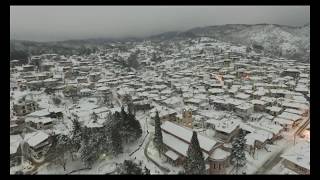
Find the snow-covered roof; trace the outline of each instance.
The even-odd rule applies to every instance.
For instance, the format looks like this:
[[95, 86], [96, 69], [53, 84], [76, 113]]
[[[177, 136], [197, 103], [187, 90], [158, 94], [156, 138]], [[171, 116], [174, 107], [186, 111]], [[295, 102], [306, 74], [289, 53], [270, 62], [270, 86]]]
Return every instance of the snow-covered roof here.
[[304, 112], [301, 110], [294, 109], [288, 108], [284, 110], [286, 112], [295, 114], [300, 115], [302, 115]]
[[106, 107], [99, 107], [101, 108], [97, 108], [92, 111], [95, 112], [97, 114], [104, 112], [106, 112], [110, 110]]
[[295, 164], [299, 166], [307, 169], [310, 170], [310, 143], [308, 142], [303, 142], [297, 144], [291, 148], [281, 156], [283, 158], [294, 163]]
[[286, 119], [293, 121], [296, 121], [300, 119], [302, 117], [299, 115], [287, 112], [282, 112], [278, 117]]
[[28, 117], [25, 119], [25, 123], [26, 122], [41, 123], [40, 122], [44, 124], [46, 123], [53, 122], [53, 119], [49, 118], [42, 118], [32, 117]]
[[224, 113], [220, 111], [204, 110], [202, 110], [198, 112], [200, 115], [210, 119], [214, 119], [218, 120], [222, 118], [224, 115]]
[[171, 94], [172, 92], [172, 90], [168, 89], [164, 89], [166, 90], [163, 90], [159, 93], [164, 94]]
[[41, 131], [39, 131], [35, 132], [29, 133], [25, 135], [24, 139], [31, 147], [35, 147], [36, 146], [47, 139], [48, 139], [49, 135]]
[[[193, 130], [189, 128], [183, 127], [169, 121], [165, 121], [161, 126], [162, 130], [166, 131], [167, 132], [173, 134], [178, 137], [190, 143], [193, 132]], [[206, 151], [209, 151], [215, 146], [217, 142], [215, 140], [211, 139], [210, 138], [198, 133], [197, 135], [199, 142], [201, 148]]]
[[208, 92], [212, 94], [224, 93], [224, 90], [220, 88], [210, 88], [212, 89], [208, 89]]
[[26, 116], [27, 117], [41, 117], [49, 115], [50, 113], [48, 109], [41, 109], [43, 110], [36, 111], [31, 113]]
[[264, 96], [260, 98], [260, 100], [268, 102], [273, 102], [277, 99], [276, 98], [265, 96]]
[[235, 95], [236, 98], [243, 99], [247, 99], [251, 96], [250, 95], [243, 93], [239, 93]]
[[257, 129], [255, 129], [251, 126], [247, 124], [243, 123], [241, 123], [240, 126], [240, 128], [246, 131], [251, 132], [251, 133], [255, 131]]
[[51, 107], [47, 110], [50, 112], [55, 112], [53, 113], [62, 112], [65, 110], [62, 108], [55, 107]]
[[[187, 151], [189, 147], [189, 144], [179, 139], [172, 135], [165, 132], [162, 133], [163, 137], [163, 143], [171, 148], [180, 154], [186, 157], [187, 155]], [[205, 159], [208, 158], [208, 154], [204, 152], [203, 153]]]
[[175, 105], [182, 102], [180, 98], [176, 97], [172, 97], [167, 99], [163, 102], [170, 105]]
[[277, 124], [285, 125], [289, 125], [293, 124], [293, 121], [287, 119], [276, 117], [276, 119], [275, 117], [273, 121], [279, 123]]
[[287, 102], [282, 102], [281, 105], [285, 107], [287, 107], [299, 109], [309, 109], [309, 106], [305, 105], [307, 104], [301, 103]]
[[283, 128], [279, 125], [277, 125], [273, 123], [269, 120], [264, 118], [262, 119], [258, 122], [250, 122], [249, 124], [253, 127], [260, 129], [265, 130], [274, 134], [278, 134]]
[[283, 109], [280, 107], [274, 106], [270, 106], [265, 108], [266, 109], [273, 112], [279, 112]]
[[189, 144], [167, 133], [164, 132], [162, 133], [163, 137], [163, 143], [165, 144], [176, 151], [185, 156], [187, 156], [187, 152], [189, 145]]
[[267, 140], [272, 138], [273, 137], [272, 133], [269, 132], [264, 130], [257, 130], [253, 132], [246, 135], [245, 138], [246, 139], [248, 140], [246, 141], [251, 141], [252, 143], [252, 139], [255, 140], [257, 140], [261, 142], [265, 142]]
[[242, 110], [246, 110], [251, 109], [253, 108], [253, 104], [249, 103], [243, 103], [235, 107]]
[[241, 124], [239, 120], [237, 119], [224, 119], [220, 121], [219, 122], [219, 123], [215, 125], [215, 130], [218, 131], [227, 133], [231, 133], [233, 131]]
[[233, 98], [228, 98], [227, 97], [226, 102], [235, 106], [237, 106], [242, 104], [246, 101], [242, 100]]
[[230, 152], [224, 151], [223, 149], [219, 148], [217, 148], [217, 150], [216, 148], [210, 156], [210, 158], [214, 159], [215, 160], [226, 159], [229, 155], [230, 157]]
[[195, 98], [191, 98], [184, 101], [187, 103], [192, 103], [199, 104], [203, 102], [205, 100], [201, 99]]
[[260, 100], [255, 99], [250, 101], [252, 102], [250, 103], [254, 104], [265, 105], [267, 102]]
[[92, 92], [92, 90], [87, 88], [83, 88], [85, 89], [81, 89], [80, 92], [83, 93], [88, 93]]
[[166, 156], [170, 158], [174, 161], [178, 159], [179, 157], [179, 155], [174, 152], [170, 150], [168, 150], [165, 154]]
[[21, 136], [19, 135], [10, 135], [10, 154], [12, 154], [16, 153], [21, 141], [23, 140]]
[[98, 91], [105, 91], [110, 90], [110, 88], [105, 86], [97, 88]]

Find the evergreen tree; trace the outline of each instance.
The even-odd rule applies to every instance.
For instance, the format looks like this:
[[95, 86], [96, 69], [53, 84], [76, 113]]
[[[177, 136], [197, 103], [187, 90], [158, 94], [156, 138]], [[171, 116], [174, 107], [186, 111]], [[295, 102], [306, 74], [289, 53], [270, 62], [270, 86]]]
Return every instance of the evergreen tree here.
[[120, 114], [120, 118], [121, 116], [119, 123], [120, 130], [120, 134], [125, 143], [128, 143], [129, 141], [129, 139], [131, 135], [131, 129], [128, 115], [127, 114], [125, 111], [123, 106], [122, 106]]
[[150, 170], [145, 166], [144, 168], [144, 172], [146, 175], [150, 175]]
[[139, 52], [140, 51], [136, 51], [136, 52], [130, 54], [130, 55], [127, 60], [128, 65], [126, 66], [131, 67], [135, 69], [138, 69], [139, 67], [139, 62], [137, 60]]
[[155, 122], [155, 130], [154, 141], [153, 139], [155, 147], [158, 149], [160, 155], [163, 150], [163, 139], [162, 135], [161, 126], [160, 128], [161, 124], [160, 119], [158, 111], [156, 111]]
[[112, 116], [113, 120], [112, 121], [116, 126], [117, 124], [120, 129], [121, 127], [122, 119], [121, 118], [121, 114], [120, 113], [116, 111]]
[[[132, 113], [131, 111], [127, 114], [124, 109], [124, 107], [122, 107], [120, 114], [119, 128], [120, 130], [120, 135], [125, 143], [131, 142], [134, 141], [140, 137], [141, 137], [142, 133], [141, 125], [140, 125], [139, 121], [135, 119], [135, 117]], [[118, 113], [116, 116], [119, 116]]]
[[49, 162], [50, 161], [54, 162], [60, 165], [66, 170], [67, 158], [67, 154], [71, 152], [70, 150], [72, 146], [71, 140], [68, 136], [64, 135], [53, 136], [53, 142], [47, 154], [46, 158]]
[[191, 143], [187, 151], [187, 156], [186, 161], [184, 166], [186, 174], [204, 174], [206, 173], [205, 168], [205, 163], [202, 151], [200, 147], [199, 142], [197, 137], [197, 133], [194, 131], [192, 136]]
[[122, 142], [121, 137], [119, 133], [119, 129], [117, 128], [113, 128], [111, 133], [111, 152], [113, 155], [117, 155], [123, 152]]
[[91, 119], [95, 120], [93, 121], [96, 122], [98, 118], [98, 116], [94, 111], [91, 115]]
[[82, 148], [81, 146], [80, 155], [81, 161], [83, 162], [86, 167], [91, 167], [94, 162], [94, 158], [92, 157], [93, 153], [92, 150], [93, 150], [91, 145], [87, 144], [83, 144]]
[[128, 120], [129, 132], [131, 135], [130, 137], [129, 135], [129, 140], [132, 141], [134, 141], [141, 137], [142, 133], [142, 129], [139, 121], [137, 119], [136, 121], [135, 115], [133, 115], [131, 111], [128, 114]]
[[75, 151], [79, 150], [79, 149], [81, 146], [82, 134], [83, 136], [81, 125], [78, 119], [80, 118], [75, 114], [72, 114], [73, 117], [72, 122], [72, 130], [71, 132], [72, 136], [71, 141], [73, 145], [73, 147]]
[[123, 174], [127, 174], [142, 175], [143, 173], [143, 171], [141, 167], [136, 163], [131, 160], [125, 160], [121, 166], [119, 171], [121, 171], [118, 173]]
[[151, 61], [156, 62], [157, 60], [156, 53], [154, 51], [152, 54], [151, 60], [150, 58]]
[[135, 114], [135, 109], [134, 111], [135, 108], [133, 103], [131, 101], [128, 105], [128, 113], [131, 114]]
[[127, 114], [124, 109], [124, 105], [123, 107], [122, 105], [120, 114], [121, 116], [121, 121], [124, 122], [128, 120], [127, 115]]
[[92, 131], [85, 127], [83, 131], [84, 131], [84, 133], [81, 143], [80, 156], [81, 160], [85, 165], [87, 167], [91, 168], [92, 164], [98, 159], [100, 154], [101, 154], [101, 148], [103, 144], [101, 142], [100, 144], [101, 137], [96, 134]]
[[232, 143], [231, 156], [231, 162], [236, 168], [237, 173], [238, 171], [238, 170], [246, 165], [245, 148], [246, 139], [244, 138], [245, 136], [245, 132], [242, 130], [240, 130], [239, 136], [234, 139]]

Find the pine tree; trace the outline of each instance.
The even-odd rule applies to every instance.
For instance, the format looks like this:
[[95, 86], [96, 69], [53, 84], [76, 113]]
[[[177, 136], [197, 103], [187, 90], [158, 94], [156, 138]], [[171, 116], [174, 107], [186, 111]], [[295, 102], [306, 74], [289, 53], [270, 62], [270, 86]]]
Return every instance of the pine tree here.
[[130, 110], [128, 114], [125, 111], [123, 106], [120, 113], [119, 112], [115, 112], [115, 114], [113, 114], [113, 120], [116, 127], [117, 125], [119, 132], [120, 136], [122, 139], [122, 141], [126, 143], [134, 141], [138, 139], [142, 135], [142, 131], [141, 126], [138, 120], [136, 120], [135, 116]]
[[150, 175], [150, 170], [145, 166], [144, 168], [144, 172], [146, 175]]
[[100, 143], [101, 137], [91, 131], [87, 128], [84, 128], [85, 135], [84, 135], [81, 143], [80, 156], [81, 160], [86, 166], [87, 167], [91, 168], [92, 164], [98, 159], [100, 154], [101, 154], [101, 146], [104, 144]]
[[143, 173], [143, 171], [141, 167], [136, 163], [131, 160], [125, 160], [122, 165], [121, 167], [120, 174], [129, 174], [142, 175]]
[[115, 125], [113, 126], [118, 126], [121, 130], [121, 124], [122, 122], [120, 113], [116, 111], [115, 113], [111, 115], [112, 121], [112, 123]]
[[93, 121], [96, 122], [98, 118], [98, 116], [94, 111], [91, 115], [91, 119], [95, 120]]
[[122, 105], [120, 114], [121, 118], [121, 121], [124, 122], [127, 120], [127, 114], [124, 109], [124, 105], [123, 107]]
[[111, 133], [111, 152], [113, 155], [117, 155], [123, 152], [123, 149], [121, 137], [119, 133], [119, 129], [117, 128], [113, 128]]
[[71, 140], [68, 136], [64, 135], [53, 136], [53, 142], [48, 152], [46, 157], [48, 161], [51, 161], [56, 163], [60, 165], [66, 170], [67, 158], [67, 154], [72, 151], [70, 150], [72, 146]]
[[243, 130], [240, 130], [239, 136], [234, 139], [232, 143], [231, 156], [231, 162], [236, 168], [237, 173], [238, 171], [238, 170], [246, 165], [245, 147], [246, 139], [244, 138], [245, 136], [245, 134]]
[[191, 143], [187, 151], [187, 156], [186, 161], [184, 166], [186, 174], [204, 174], [206, 173], [205, 168], [205, 163], [202, 151], [200, 147], [199, 142], [197, 137], [197, 133], [194, 131], [192, 136]]
[[71, 135], [72, 133], [72, 139], [71, 139], [73, 146], [75, 149], [76, 152], [81, 146], [80, 142], [81, 144], [82, 134], [83, 136], [81, 125], [79, 121], [78, 120], [79, 117], [75, 114], [72, 114], [73, 117], [72, 122], [72, 130]]
[[134, 114], [135, 116], [135, 109], [134, 111], [135, 108], [133, 103], [131, 101], [128, 105], [128, 113], [130, 114]]
[[85, 165], [87, 167], [91, 167], [94, 161], [93, 162], [92, 154], [93, 154], [92, 150], [91, 145], [87, 144], [83, 144], [82, 148], [81, 146], [80, 155], [81, 160]]
[[120, 119], [119, 124], [120, 130], [120, 134], [125, 143], [128, 143], [129, 141], [129, 139], [131, 135], [131, 130], [132, 132], [130, 125], [129, 118], [126, 112], [125, 111], [123, 106], [122, 106], [120, 114]]
[[156, 111], [155, 122], [155, 130], [154, 141], [153, 139], [155, 147], [158, 149], [159, 153], [159, 156], [163, 150], [163, 138], [162, 134], [161, 127], [160, 128], [161, 124], [160, 119], [158, 111]]
[[137, 119], [136, 121], [135, 114], [134, 116], [130, 110], [128, 114], [127, 118], [128, 116], [128, 121], [129, 131], [132, 136], [128, 137], [130, 138], [130, 141], [134, 141], [139, 138], [141, 137], [142, 133], [142, 129], [139, 121]]

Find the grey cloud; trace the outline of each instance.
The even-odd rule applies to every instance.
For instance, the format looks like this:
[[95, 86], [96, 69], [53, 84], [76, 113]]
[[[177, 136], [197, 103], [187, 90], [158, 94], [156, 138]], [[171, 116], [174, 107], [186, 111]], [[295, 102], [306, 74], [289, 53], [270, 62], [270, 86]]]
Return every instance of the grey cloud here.
[[41, 41], [74, 39], [104, 37], [112, 37], [135, 36], [141, 37], [168, 31], [185, 30], [195, 27], [202, 26], [228, 24], [245, 24], [268, 23], [296, 26], [304, 25], [310, 21], [310, 7], [306, 6], [173, 6], [169, 7], [165, 6], [135, 6], [131, 7], [127, 6], [30, 6], [10, 6], [10, 38]]

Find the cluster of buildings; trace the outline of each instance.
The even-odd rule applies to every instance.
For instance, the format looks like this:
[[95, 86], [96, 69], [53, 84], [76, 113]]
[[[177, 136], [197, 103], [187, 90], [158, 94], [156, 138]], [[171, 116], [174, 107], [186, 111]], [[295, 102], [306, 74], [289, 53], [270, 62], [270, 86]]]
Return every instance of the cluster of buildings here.
[[[162, 122], [163, 140], [169, 150], [165, 154], [169, 161], [176, 165], [181, 165], [186, 155], [186, 150], [191, 139], [192, 131], [198, 131], [200, 145], [203, 150], [209, 173], [225, 173], [228, 166], [231, 149], [231, 142], [241, 129], [246, 132], [246, 149], [250, 154], [254, 154], [255, 149], [261, 149], [267, 144], [281, 138], [282, 132], [289, 131], [300, 124], [309, 115], [310, 84], [309, 79], [310, 64], [302, 63], [298, 61], [280, 58], [274, 59], [251, 52], [247, 52], [245, 46], [236, 46], [203, 37], [199, 39], [190, 39], [167, 43], [137, 42], [130, 44], [131, 49], [124, 51], [116, 47], [107, 49], [101, 48], [99, 52], [86, 56], [75, 55], [68, 57], [57, 54], [44, 54], [32, 57], [28, 65], [20, 65], [16, 61], [12, 61], [10, 69], [11, 110], [10, 129], [13, 137], [17, 136], [25, 126], [32, 127], [42, 133], [49, 133], [54, 124], [68, 111], [62, 108], [41, 106], [31, 98], [18, 98], [16, 94], [23, 92], [37, 92], [47, 89], [64, 97], [63, 101], [75, 99], [74, 106], [81, 106], [81, 99], [88, 98], [95, 98], [98, 102], [103, 101], [98, 107], [92, 106], [85, 108], [92, 112], [102, 108], [102, 112], [112, 111], [122, 105], [130, 103], [134, 105], [136, 111], [148, 112], [151, 119], [149, 123], [153, 123], [152, 119], [158, 110]], [[137, 58], [140, 66], [139, 70], [124, 68], [119, 62], [128, 58], [131, 52], [139, 51]], [[41, 135], [25, 135], [24, 142], [28, 142], [35, 138], [38, 140], [29, 147], [50, 145], [49, 136]], [[22, 139], [16, 138], [10, 138], [15, 148], [11, 151], [13, 155], [19, 152], [17, 144]], [[156, 54], [157, 62], [153, 58]]]

